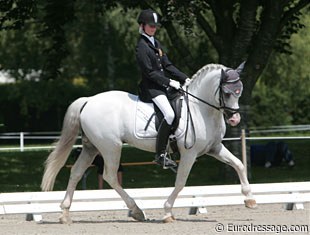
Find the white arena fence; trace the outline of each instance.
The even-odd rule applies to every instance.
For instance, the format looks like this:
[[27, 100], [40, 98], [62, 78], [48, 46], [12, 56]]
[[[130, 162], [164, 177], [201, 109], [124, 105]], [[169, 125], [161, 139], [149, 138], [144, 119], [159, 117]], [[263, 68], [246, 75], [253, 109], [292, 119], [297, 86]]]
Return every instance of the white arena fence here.
[[[217, 185], [215, 186], [189, 186], [184, 188], [180, 193], [174, 204], [174, 208], [190, 208], [198, 213], [206, 213], [209, 206], [215, 206], [244, 205], [244, 196], [240, 193], [241, 189], [240, 185]], [[55, 191], [51, 192], [33, 192], [11, 193], [0, 193], [0, 214], [6, 215], [11, 214], [25, 214], [32, 215], [34, 219], [38, 222], [42, 221], [42, 213], [50, 213], [61, 212], [60, 204], [64, 197], [66, 191]], [[300, 209], [304, 208], [303, 203], [310, 202], [310, 182], [289, 182], [286, 183], [251, 184], [253, 193], [258, 205], [263, 204], [281, 203], [286, 205], [286, 209], [292, 210], [293, 208]], [[116, 192], [111, 188], [106, 190], [79, 190], [75, 191], [70, 211], [95, 211], [118, 210], [126, 210], [128, 209], [124, 202]], [[125, 189], [136, 201], [138, 206], [142, 209], [161, 209], [173, 189], [172, 187], [164, 188], [151, 188]]]
[[[35, 150], [42, 150], [46, 149], [49, 150], [55, 147], [50, 145], [42, 146], [25, 146], [25, 141], [30, 140], [47, 140], [54, 141], [59, 140], [60, 132], [9, 132], [7, 133], [0, 133], [0, 141], [3, 140], [15, 140], [15, 144], [19, 142], [18, 147], [0, 147], [0, 152], [11, 151], [20, 151], [22, 152], [28, 150], [30, 151]], [[292, 132], [296, 132], [296, 133], [300, 131], [309, 133], [310, 129], [310, 125], [295, 125], [291, 126], [279, 126], [271, 127], [267, 129], [263, 127], [254, 130], [250, 130], [250, 134], [263, 134]], [[305, 135], [301, 136], [277, 136], [251, 137], [247, 137], [243, 129], [241, 134], [240, 132], [240, 137], [234, 138], [224, 138], [223, 141], [235, 141], [258, 140], [287, 140], [310, 139], [310, 136]], [[79, 147], [82, 145], [76, 145], [73, 147]], [[81, 139], [80, 135], [77, 139]]]
[[[25, 146], [25, 140], [48, 140], [55, 141], [59, 138], [60, 132], [17, 132], [13, 133], [0, 133], [0, 140], [19, 140], [19, 147], [0, 147], [0, 152], [14, 151], [18, 151], [22, 152], [25, 151], [46, 150], [50, 150], [56, 147], [51, 144], [46, 146]], [[244, 129], [240, 132], [240, 137], [234, 138], [224, 138], [223, 141], [241, 141], [241, 152], [242, 162], [247, 170], [247, 160], [246, 141], [249, 140], [301, 140], [310, 139], [310, 136], [302, 135], [304, 136], [283, 136], [247, 137]], [[251, 133], [270, 133], [270, 129], [274, 132], [299, 132], [297, 131], [309, 132], [310, 128], [310, 125], [298, 125], [294, 126], [284, 126], [272, 127], [269, 129], [258, 128], [258, 130], [249, 131]], [[74, 148], [78, 147], [82, 147], [82, 145], [73, 145]], [[123, 147], [131, 147], [124, 143]], [[78, 136], [78, 139], [81, 139], [81, 136]], [[87, 174], [85, 179], [86, 181]]]

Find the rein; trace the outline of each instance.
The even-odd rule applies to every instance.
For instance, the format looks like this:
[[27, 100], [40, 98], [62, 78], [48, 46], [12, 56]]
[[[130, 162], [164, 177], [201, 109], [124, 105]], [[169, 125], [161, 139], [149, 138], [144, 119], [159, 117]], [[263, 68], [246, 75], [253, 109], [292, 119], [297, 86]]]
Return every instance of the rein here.
[[[239, 111], [239, 109], [229, 108], [231, 107], [226, 107], [225, 104], [222, 106], [216, 107], [218, 106], [213, 105], [202, 99], [192, 94], [187, 91], [182, 89], [181, 87], [180, 90], [180, 91], [188, 95], [189, 95], [203, 103], [219, 111], [222, 110], [226, 111], [227, 110], [233, 114], [238, 113]], [[223, 113], [226, 115], [228, 114]], [[220, 99], [222, 99], [221, 97]]]
[[185, 90], [184, 91], [181, 87], [180, 90], [180, 91], [188, 95], [189, 95], [205, 104], [219, 111], [220, 111], [221, 107], [218, 107], [209, 103], [194, 95]]
[[[185, 100], [187, 108], [187, 121], [185, 133], [184, 145], [185, 149], [191, 149], [194, 145], [196, 141], [196, 136], [194, 124], [190, 110], [189, 103], [188, 95], [192, 95], [191, 94], [181, 88], [180, 89], [182, 93], [182, 91], [187, 95], [184, 95]], [[189, 121], [190, 123], [192, 128], [194, 139], [193, 144], [189, 146], [187, 144], [187, 139], [188, 133]], [[185, 88], [188, 89], [188, 87]], [[199, 99], [198, 96], [197, 98]]]

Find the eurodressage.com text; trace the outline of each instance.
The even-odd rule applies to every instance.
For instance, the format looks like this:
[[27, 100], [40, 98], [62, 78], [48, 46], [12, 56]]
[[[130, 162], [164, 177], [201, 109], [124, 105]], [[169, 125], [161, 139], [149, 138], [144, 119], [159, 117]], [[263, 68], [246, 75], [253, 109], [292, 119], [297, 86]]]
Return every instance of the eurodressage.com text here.
[[294, 233], [308, 233], [310, 230], [310, 225], [277, 225], [257, 224], [257, 225], [252, 223], [248, 224], [239, 224], [229, 223], [225, 225], [221, 223], [217, 223], [215, 227], [215, 231], [219, 233], [224, 232], [235, 232], [246, 233], [253, 232], [276, 233], [274, 234], [287, 233], [289, 232]]

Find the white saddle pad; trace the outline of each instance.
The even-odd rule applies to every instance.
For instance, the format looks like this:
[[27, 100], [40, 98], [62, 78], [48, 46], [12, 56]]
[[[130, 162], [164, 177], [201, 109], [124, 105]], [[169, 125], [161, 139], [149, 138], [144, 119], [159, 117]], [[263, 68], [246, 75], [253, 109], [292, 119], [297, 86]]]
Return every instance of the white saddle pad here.
[[[136, 108], [135, 129], [135, 136], [140, 139], [147, 138], [156, 138], [157, 134], [156, 128], [155, 125], [155, 115], [153, 115], [154, 111], [154, 107], [153, 103], [148, 103], [142, 102], [137, 96], [136, 103]], [[177, 130], [175, 132], [175, 137], [177, 138], [181, 136], [184, 132], [185, 131], [186, 119], [186, 105], [183, 99], [183, 102], [180, 121], [179, 122], [179, 126]], [[152, 119], [148, 125], [148, 127], [147, 125], [148, 121], [152, 116]], [[147, 129], [145, 131], [146, 125]]]

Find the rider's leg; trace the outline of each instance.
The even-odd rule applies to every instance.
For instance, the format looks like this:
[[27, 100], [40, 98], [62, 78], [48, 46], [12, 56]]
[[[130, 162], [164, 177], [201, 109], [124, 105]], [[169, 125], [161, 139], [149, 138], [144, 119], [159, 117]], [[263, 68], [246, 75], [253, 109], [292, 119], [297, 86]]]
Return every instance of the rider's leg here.
[[168, 158], [166, 152], [168, 140], [170, 134], [172, 122], [173, 122], [175, 115], [173, 110], [166, 96], [164, 95], [160, 95], [152, 99], [153, 101], [164, 115], [164, 118], [161, 123], [159, 127], [158, 134], [156, 142], [156, 149], [155, 162], [163, 166], [164, 167], [175, 167], [177, 166], [175, 162]]

